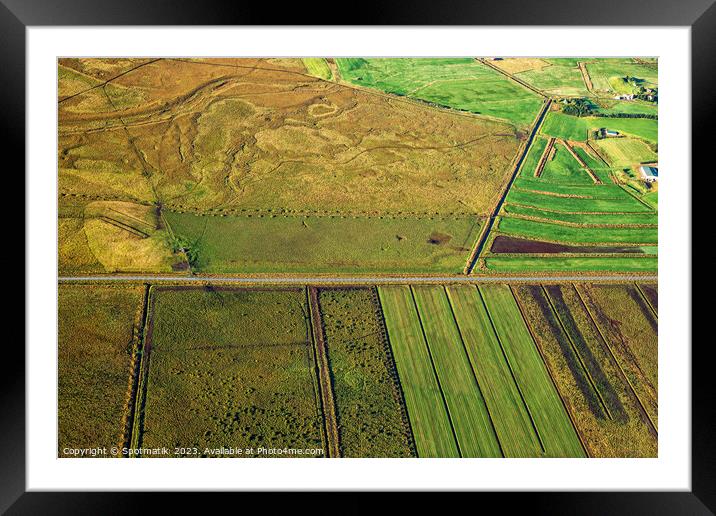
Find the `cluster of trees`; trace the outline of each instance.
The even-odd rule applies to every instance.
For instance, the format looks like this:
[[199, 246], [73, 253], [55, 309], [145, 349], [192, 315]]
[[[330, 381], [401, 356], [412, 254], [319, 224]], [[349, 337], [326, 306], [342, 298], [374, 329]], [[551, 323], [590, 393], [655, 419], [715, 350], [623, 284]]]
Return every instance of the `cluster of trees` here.
[[562, 111], [567, 114], [579, 117], [592, 115], [594, 113], [596, 106], [592, 102], [585, 98], [576, 98], [572, 99], [565, 99], [562, 101], [563, 105]]

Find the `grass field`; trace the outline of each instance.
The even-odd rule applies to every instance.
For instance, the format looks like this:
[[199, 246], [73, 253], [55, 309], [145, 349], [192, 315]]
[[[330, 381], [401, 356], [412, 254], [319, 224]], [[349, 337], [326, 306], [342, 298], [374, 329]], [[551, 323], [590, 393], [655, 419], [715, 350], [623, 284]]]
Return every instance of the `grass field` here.
[[[604, 128], [642, 139], [647, 142], [656, 144], [658, 136], [658, 120], [653, 119], [631, 118], [587, 117], [576, 117], [552, 110], [547, 116], [541, 130], [542, 134], [567, 140], [581, 142], [587, 140], [591, 132]], [[614, 141], [615, 137], [607, 140]]]
[[566, 61], [554, 61], [550, 66], [524, 71], [518, 72], [516, 76], [536, 88], [550, 95], [579, 96], [585, 96], [589, 94], [578, 66], [574, 63]]
[[629, 195], [624, 194], [616, 198], [606, 198], [602, 199], [581, 197], [561, 197], [513, 189], [508, 193], [507, 202], [546, 210], [576, 213], [592, 213], [596, 212], [615, 213], [625, 212], [629, 213], [638, 212], [654, 213], [651, 209]]
[[379, 287], [378, 289], [387, 329], [406, 403], [409, 418], [419, 457], [460, 457], [459, 452], [448, 413], [427, 346], [411, 290], [407, 285], [397, 287]]
[[381, 309], [375, 303], [374, 296], [370, 288], [354, 289], [319, 289], [319, 296], [331, 374], [336, 403], [342, 457], [411, 457], [411, 435], [409, 425], [401, 416], [405, 410], [392, 356], [376, 311]]
[[333, 79], [331, 70], [324, 58], [301, 58], [304, 64], [308, 73], [313, 76], [318, 77], [325, 80], [329, 80]]
[[616, 93], [631, 93], [631, 90], [627, 90], [620, 86], [617, 80], [627, 76], [631, 76], [643, 80], [646, 86], [656, 85], [658, 78], [658, 73], [656, 64], [639, 64], [630, 59], [616, 58], [608, 58], [602, 59], [589, 60], [586, 64], [587, 69], [592, 80], [595, 90], [597, 90], [612, 95]]
[[518, 385], [537, 429], [543, 451], [546, 456], [561, 457], [580, 457], [585, 455], [578, 436], [573, 426], [521, 315], [520, 310], [509, 287], [505, 285], [480, 286], [480, 291], [493, 324], [498, 338], [503, 345], [505, 356], [512, 369]]
[[336, 60], [343, 79], [359, 85], [379, 89], [386, 92], [418, 99], [452, 108], [504, 119], [521, 126], [528, 126], [537, 114], [542, 102], [539, 96], [485, 65], [471, 58], [365, 59], [341, 58]]
[[321, 418], [315, 387], [314, 363], [308, 336], [306, 297], [303, 289], [261, 291], [206, 288], [197, 289], [157, 289], [153, 303], [153, 326], [143, 430], [141, 442], [144, 447], [196, 447], [200, 456], [206, 455], [205, 449], [220, 449], [224, 447], [254, 448], [256, 456], [260, 447], [273, 448], [322, 449]]
[[534, 140], [521, 166], [519, 174], [519, 178], [527, 178], [534, 177], [535, 173], [548, 142], [548, 139], [537, 135]]
[[612, 227], [608, 228], [598, 227], [597, 228], [568, 226], [562, 224], [542, 222], [511, 217], [506, 217], [499, 220], [498, 229], [500, 233], [526, 237], [541, 240], [557, 242], [586, 243], [602, 243], [606, 244], [615, 243], [652, 244], [658, 242], [658, 231], [656, 227]]
[[133, 369], [133, 360], [141, 318], [144, 287], [118, 287], [75, 285], [60, 285], [58, 291], [58, 457], [68, 456], [61, 451], [66, 447], [71, 448], [120, 447], [124, 444], [126, 419], [130, 400], [130, 380]]
[[524, 256], [498, 256], [490, 255], [485, 258], [486, 267], [488, 271], [499, 273], [511, 273], [525, 271], [536, 273], [544, 272], [561, 273], [598, 272], [614, 271], [631, 272], [656, 272], [658, 267], [658, 259], [651, 257], [618, 256], [612, 257], [565, 257], [555, 256], [535, 258], [528, 255]]
[[459, 272], [463, 268], [466, 257], [479, 232], [479, 223], [475, 217], [401, 218], [353, 217], [305, 217], [276, 215], [216, 217], [167, 212], [166, 217], [174, 233], [190, 241], [198, 256], [196, 269], [207, 272], [278, 272], [427, 271]]
[[616, 167], [626, 167], [636, 163], [645, 163], [652, 162], [658, 159], [657, 154], [647, 145], [639, 140], [628, 138], [610, 138], [595, 141], [593, 145], [601, 154], [610, 165]]
[[513, 376], [477, 288], [470, 286], [451, 286], [446, 288], [460, 333], [475, 374], [480, 385], [502, 450], [506, 457], [532, 457], [541, 455], [540, 444], [531, 419]]
[[589, 126], [585, 118], [580, 118], [562, 113], [557, 111], [549, 111], [541, 128], [541, 134], [573, 141], [584, 141], [587, 139]]
[[[385, 211], [425, 211], [465, 209], [459, 200], [467, 202], [481, 212], [489, 212], [520, 142], [512, 124], [451, 113], [425, 105], [391, 100], [382, 96], [307, 76], [302, 59], [223, 59], [195, 60], [161, 59], [141, 67], [111, 82], [115, 86], [142, 93], [142, 102], [135, 107], [101, 110], [83, 101], [90, 92], [60, 101], [58, 147], [60, 193], [88, 195], [102, 201], [111, 198], [189, 208], [208, 209], [228, 207], [271, 209], [362, 211], [379, 203]], [[510, 87], [523, 90], [492, 70], [487, 70]], [[102, 87], [91, 91], [102, 94]]]
[[541, 174], [540, 178], [545, 182], [549, 182], [566, 184], [589, 185], [593, 185], [594, 181], [586, 171], [562, 143], [555, 143], [552, 159], [548, 159]]
[[502, 456], [499, 444], [484, 400], [466, 352], [447, 297], [443, 287], [437, 286], [415, 286], [413, 290], [413, 294], [432, 359], [443, 393], [462, 457], [498, 457]]
[[550, 211], [527, 207], [507, 204], [503, 210], [508, 214], [543, 219], [544, 222], [563, 222], [575, 224], [600, 225], [615, 225], [623, 224], [656, 225], [658, 221], [658, 215], [653, 213], [646, 212], [642, 213], [631, 213], [627, 214], [603, 212], [604, 213], [569, 213]]
[[[552, 194], [556, 196], [567, 197], [591, 199], [616, 199], [629, 197], [620, 186], [612, 183], [600, 184], [595, 184], [591, 181], [584, 185], [554, 182], [545, 181], [544, 178], [531, 178], [527, 177], [516, 179], [513, 185], [513, 189], [528, 191], [544, 194]], [[572, 164], [579, 164], [571, 155]]]
[[[632, 413], [620, 420], [608, 416], [594, 386], [595, 376], [603, 382], [607, 373], [615, 373], [614, 366], [598, 341], [586, 340], [579, 331], [570, 311], [575, 305], [570, 303], [563, 310], [566, 324], [562, 322], [553, 309], [553, 302], [542, 287], [538, 285], [514, 286], [514, 291], [550, 372], [591, 457], [656, 457], [656, 440], [640, 417]], [[611, 385], [609, 377], [602, 387], [610, 390], [612, 403], [622, 404], [623, 399], [629, 400], [622, 383], [615, 379], [616, 386]], [[620, 320], [630, 317], [630, 313], [622, 313]], [[633, 411], [633, 403], [626, 408]], [[586, 363], [590, 365], [590, 369], [585, 368]], [[567, 326], [572, 333], [567, 334]]]

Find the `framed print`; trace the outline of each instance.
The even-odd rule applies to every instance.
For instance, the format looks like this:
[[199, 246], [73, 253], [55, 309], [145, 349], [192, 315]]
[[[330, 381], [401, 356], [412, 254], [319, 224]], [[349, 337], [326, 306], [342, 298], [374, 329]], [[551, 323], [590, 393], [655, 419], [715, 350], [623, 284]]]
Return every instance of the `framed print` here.
[[80, 2], [63, 6], [6, 2], [2, 12], [8, 149], [19, 149], [26, 130], [26, 354], [8, 361], [6, 441], [2, 507], [12, 513], [63, 512], [78, 504], [99, 513], [140, 491], [422, 491], [525, 492], [518, 499], [537, 512], [682, 512], [710, 514], [715, 505], [708, 356], [692, 334], [692, 239], [702, 234], [692, 229], [692, 160], [709, 148], [715, 8], [706, 2], [645, 8], [634, 1], [584, 17], [577, 5], [558, 2], [515, 16], [511, 6], [458, 5], [447, 13], [367, 11], [356, 19], [363, 26], [277, 26], [262, 7], [215, 9], [180, 3], [169, 17], [157, 1], [115, 9]]

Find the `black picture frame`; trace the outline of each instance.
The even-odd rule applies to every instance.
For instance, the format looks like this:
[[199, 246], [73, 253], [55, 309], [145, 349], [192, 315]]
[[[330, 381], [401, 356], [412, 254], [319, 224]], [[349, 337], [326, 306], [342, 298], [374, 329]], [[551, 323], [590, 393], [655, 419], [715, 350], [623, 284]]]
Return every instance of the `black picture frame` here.
[[[282, 4], [247, 2], [128, 0], [110, 2], [98, 0], [0, 0], [0, 53], [3, 94], [1, 98], [3, 115], [0, 120], [3, 129], [5, 149], [23, 149], [25, 141], [25, 103], [26, 27], [31, 26], [74, 25], [268, 25], [306, 23], [386, 25], [528, 25], [691, 26], [692, 107], [692, 169], [703, 163], [705, 170], [715, 131], [712, 124], [716, 117], [716, 5], [713, 0], [666, 1], [604, 0], [597, 5], [565, 0], [543, 0], [539, 2], [460, 0], [446, 4], [416, 0], [385, 4], [369, 1], [344, 6], [354, 8], [349, 18], [342, 17], [335, 4], [307, 3]], [[709, 359], [713, 336], [702, 341], [692, 340], [692, 490], [688, 492], [486, 493], [478, 496], [538, 513], [565, 514], [713, 514], [716, 510], [716, 448], [712, 434], [715, 409], [712, 363]], [[97, 514], [134, 513], [156, 495], [165, 510], [176, 506], [186, 509], [198, 501], [180, 493], [51, 493], [25, 492], [25, 352], [18, 343], [24, 340], [22, 326], [15, 322], [6, 325], [6, 345], [0, 391], [2, 399], [0, 473], [0, 510], [9, 514], [63, 514], [67, 512]], [[372, 503], [350, 495], [353, 510], [374, 511]], [[716, 259], [710, 250], [699, 256], [692, 248], [692, 278], [699, 261]], [[708, 319], [705, 312], [708, 307], [694, 302], [691, 320]], [[15, 170], [24, 169], [24, 152], [12, 152], [14, 158], [20, 158]], [[302, 495], [293, 494], [288, 500], [291, 504], [303, 505]], [[231, 495], [211, 494], [211, 506]], [[692, 321], [684, 321], [686, 335], [692, 335]], [[708, 205], [704, 189], [694, 191]], [[17, 234], [17, 250], [26, 237]], [[695, 241], [699, 218], [693, 217]], [[422, 497], [414, 494], [411, 499], [423, 505]], [[692, 206], [698, 206], [698, 198], [692, 196]], [[22, 262], [14, 257], [14, 270]], [[713, 234], [713, 229], [704, 228], [705, 234]], [[281, 499], [272, 495], [273, 503]]]

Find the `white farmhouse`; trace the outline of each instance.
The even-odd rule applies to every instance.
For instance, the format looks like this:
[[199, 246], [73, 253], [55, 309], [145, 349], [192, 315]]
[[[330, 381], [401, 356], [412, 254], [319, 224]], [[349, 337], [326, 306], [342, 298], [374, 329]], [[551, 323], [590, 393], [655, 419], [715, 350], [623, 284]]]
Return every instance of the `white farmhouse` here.
[[658, 168], [654, 166], [647, 166], [641, 165], [639, 169], [640, 174], [643, 180], [647, 182], [654, 182], [658, 181]]

